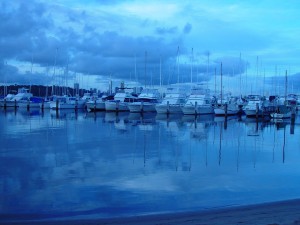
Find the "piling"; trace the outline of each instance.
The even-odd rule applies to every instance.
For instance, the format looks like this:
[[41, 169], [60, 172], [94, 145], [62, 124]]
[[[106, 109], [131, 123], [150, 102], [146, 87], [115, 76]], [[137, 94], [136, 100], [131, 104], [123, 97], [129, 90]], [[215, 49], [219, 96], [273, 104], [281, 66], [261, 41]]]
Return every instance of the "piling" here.
[[96, 112], [96, 100], [94, 100], [94, 112]]
[[117, 101], [116, 104], [116, 112], [119, 112], [119, 103], [121, 102]]
[[27, 111], [31, 110], [30, 109], [30, 100], [28, 98], [27, 103]]
[[56, 108], [55, 106], [56, 111], [58, 111], [59, 101], [57, 98], [56, 103]]
[[[228, 129], [227, 128], [227, 116], [225, 116], [224, 125], [224, 130]], [[226, 113], [226, 115], [227, 115], [227, 114]]]
[[42, 113], [44, 110], [44, 100], [43, 98], [41, 107]]
[[6, 99], [4, 99], [4, 108], [6, 111], [7, 106]]
[[197, 115], [197, 102], [195, 102], [195, 115]]
[[79, 110], [78, 109], [78, 100], [76, 98], [75, 103], [75, 111]]
[[226, 102], [225, 107], [225, 117], [229, 116], [228, 115], [228, 104]]
[[145, 112], [144, 111], [144, 102], [142, 100], [141, 105], [141, 113]]
[[258, 118], [259, 110], [259, 106], [257, 102], [256, 104], [256, 119]]
[[168, 115], [170, 111], [169, 110], [170, 105], [169, 107], [169, 101], [167, 101], [167, 113], [166, 111], [167, 115]]

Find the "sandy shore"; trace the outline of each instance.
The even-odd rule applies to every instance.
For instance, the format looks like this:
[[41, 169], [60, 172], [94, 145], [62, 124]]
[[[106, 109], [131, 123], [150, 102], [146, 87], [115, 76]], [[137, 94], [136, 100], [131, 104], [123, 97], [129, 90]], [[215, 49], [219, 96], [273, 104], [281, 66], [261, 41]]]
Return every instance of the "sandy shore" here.
[[91, 220], [83, 220], [61, 221], [51, 222], [47, 221], [41, 222], [35, 222], [9, 223], [12, 224], [22, 224], [45, 225], [96, 225], [98, 224], [113, 225], [172, 225], [176, 224], [185, 225], [222, 225], [226, 224], [233, 225], [235, 224], [250, 225], [300, 225], [300, 199], [298, 200], [292, 200], [279, 202], [254, 205], [213, 210], [202, 212], [196, 212], [182, 213], [158, 215], [141, 216], [126, 218], [103, 219]]

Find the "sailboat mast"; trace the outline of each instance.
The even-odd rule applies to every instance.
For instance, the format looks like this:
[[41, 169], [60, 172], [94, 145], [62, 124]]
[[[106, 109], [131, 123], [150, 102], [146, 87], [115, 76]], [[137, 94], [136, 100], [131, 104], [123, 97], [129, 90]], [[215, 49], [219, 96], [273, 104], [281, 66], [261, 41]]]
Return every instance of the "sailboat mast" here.
[[162, 80], [161, 67], [161, 54], [160, 57], [160, 89], [162, 85]]
[[220, 67], [221, 73], [220, 71], [221, 79], [221, 105], [224, 103], [222, 102], [223, 100], [223, 90], [222, 86], [223, 88], [222, 79], [222, 61], [221, 63], [221, 69]]
[[215, 91], [214, 89], [215, 96], [217, 92], [216, 91], [216, 67], [215, 69], [215, 89], [214, 87]]
[[137, 77], [137, 73], [136, 60], [136, 54], [134, 58], [135, 60], [135, 69], [134, 67], [135, 71], [135, 81], [138, 82]]
[[33, 67], [33, 54], [31, 57], [31, 67], [30, 80], [30, 84], [29, 91], [31, 94], [31, 83], [32, 77], [33, 73], [32, 75]]
[[190, 77], [191, 81], [191, 85], [193, 82], [193, 49], [192, 47], [191, 61], [191, 79]]
[[178, 45], [177, 54], [177, 83], [179, 83], [179, 47]]
[[144, 77], [145, 85], [145, 89], [147, 85], [146, 84], [147, 70], [147, 51], [145, 51], [145, 79]]
[[240, 79], [239, 81], [240, 91], [240, 97], [242, 95], [241, 90], [241, 82], [242, 84], [241, 79], [241, 73], [242, 75], [241, 66], [241, 54], [240, 52], [239, 65], [239, 73], [240, 77], [239, 75]]
[[53, 82], [52, 85], [51, 95], [54, 95], [55, 94], [54, 87], [55, 72], [57, 59], [58, 49], [57, 47], [56, 50], [54, 62], [54, 67], [52, 81]]
[[285, 101], [286, 103], [287, 95], [287, 71], [286, 69], [285, 78]]

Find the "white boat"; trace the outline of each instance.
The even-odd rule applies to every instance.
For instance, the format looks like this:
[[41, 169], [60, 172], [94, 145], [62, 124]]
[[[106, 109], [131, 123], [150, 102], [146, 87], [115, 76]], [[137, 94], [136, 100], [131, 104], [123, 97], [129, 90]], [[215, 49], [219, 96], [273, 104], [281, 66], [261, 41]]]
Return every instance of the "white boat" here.
[[244, 105], [244, 111], [247, 117], [258, 116], [262, 116], [263, 112], [264, 101], [260, 95], [249, 95], [248, 98], [248, 103], [245, 107]]
[[113, 100], [109, 100], [105, 101], [105, 110], [108, 111], [129, 111], [128, 106], [128, 104], [133, 102], [137, 100], [137, 96], [132, 95], [132, 93], [127, 91], [121, 91], [116, 93]]
[[26, 103], [26, 108], [29, 101], [30, 103], [30, 98], [33, 97], [32, 93], [30, 93], [29, 94], [28, 89], [24, 88], [20, 88], [19, 87], [18, 92], [14, 97], [9, 100], [6, 101], [6, 107], [15, 107], [24, 106], [24, 103]]
[[18, 107], [21, 108], [32, 108], [39, 109], [40, 107], [40, 103], [42, 102], [42, 98], [36, 97], [30, 97], [30, 98], [26, 100], [24, 99], [25, 100], [20, 100], [18, 103]]
[[186, 95], [183, 89], [170, 87], [169, 89], [168, 87], [166, 94], [161, 103], [156, 104], [155, 108], [157, 113], [162, 114], [173, 114], [182, 113], [182, 109], [181, 109], [184, 104], [186, 100]]
[[113, 100], [114, 98], [114, 96], [112, 95], [107, 96], [105, 95], [100, 98], [96, 98], [87, 102], [86, 104], [87, 110], [88, 112], [95, 111], [105, 111], [105, 101], [109, 100]]
[[296, 107], [297, 102], [296, 95], [287, 95], [287, 72], [286, 70], [285, 81], [285, 94], [284, 96], [279, 98], [278, 103], [278, 104], [276, 107], [276, 111], [270, 114], [270, 116], [274, 119], [280, 119], [291, 118], [292, 114], [292, 112]]
[[9, 101], [12, 100], [15, 96], [15, 94], [10, 93], [8, 94], [4, 97], [4, 98], [0, 100], [0, 107], [4, 107], [5, 104], [3, 104], [7, 102], [5, 101]]
[[284, 105], [280, 105], [276, 107], [278, 108], [277, 109], [276, 112], [274, 112], [270, 114], [271, 118], [276, 119], [280, 119], [291, 118], [292, 112], [292, 108], [288, 106]]
[[81, 98], [66, 96], [66, 95], [57, 98], [56, 101], [52, 101], [50, 104], [50, 109], [83, 109], [85, 106], [86, 100], [84, 99], [79, 99]]
[[216, 116], [223, 116], [228, 115], [228, 116], [232, 115], [236, 115], [239, 111], [240, 110], [238, 105], [237, 102], [237, 98], [235, 97], [231, 97], [230, 95], [220, 100], [218, 98], [218, 103], [217, 107], [214, 108], [214, 112]]
[[214, 98], [210, 96], [209, 91], [210, 90], [207, 90], [193, 89], [191, 94], [188, 98], [186, 103], [185, 104], [182, 108], [183, 114], [189, 115], [196, 114], [212, 114], [214, 113], [214, 109], [213, 104], [215, 103]]
[[144, 89], [138, 97], [137, 101], [132, 103], [129, 103], [128, 106], [130, 112], [141, 112], [139, 113], [148, 112], [156, 112], [155, 105], [159, 103], [160, 99], [160, 95], [157, 89]]

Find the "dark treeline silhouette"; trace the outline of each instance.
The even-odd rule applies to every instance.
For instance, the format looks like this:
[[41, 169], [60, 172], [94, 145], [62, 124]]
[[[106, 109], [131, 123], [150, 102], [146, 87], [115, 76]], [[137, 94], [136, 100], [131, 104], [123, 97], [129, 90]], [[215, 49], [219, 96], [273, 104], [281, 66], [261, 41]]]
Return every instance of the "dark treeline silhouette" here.
[[[56, 95], [61, 95], [65, 94], [74, 96], [76, 95], [76, 91], [74, 88], [66, 87], [54, 86], [53, 92], [52, 91], [52, 86], [48, 86], [36, 85], [8, 85], [10, 86], [6, 86], [7, 90], [7, 94], [10, 93], [15, 93], [15, 95], [18, 91], [18, 89], [23, 87], [28, 89], [33, 95], [34, 96], [42, 97], [51, 96], [52, 94], [53, 93]], [[5, 93], [5, 86], [0, 86], [0, 96], [3, 96]], [[88, 91], [84, 89], [79, 89], [77, 93], [81, 96]]]

